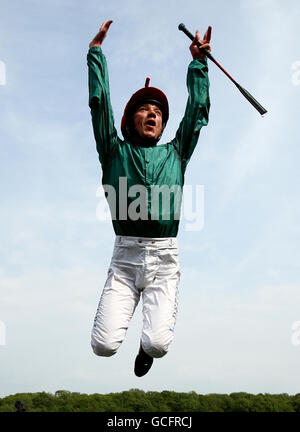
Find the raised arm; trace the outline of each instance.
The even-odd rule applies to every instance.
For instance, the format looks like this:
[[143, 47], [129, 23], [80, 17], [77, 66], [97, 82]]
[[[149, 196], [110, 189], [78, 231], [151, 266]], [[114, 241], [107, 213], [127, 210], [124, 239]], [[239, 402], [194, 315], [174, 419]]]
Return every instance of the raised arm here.
[[102, 23], [101, 28], [89, 45], [89, 51], [87, 56], [87, 60], [89, 71], [89, 104], [91, 111], [92, 121], [97, 150], [99, 154], [99, 159], [102, 164], [106, 162], [114, 151], [117, 144], [117, 132], [114, 126], [114, 120], [113, 113], [110, 101], [109, 83], [107, 66], [105, 57], [102, 51], [101, 46], [111, 24], [112, 20]]
[[172, 142], [177, 150], [181, 158], [185, 168], [196, 146], [202, 126], [206, 126], [208, 123], [210, 103], [209, 94], [209, 84], [207, 60], [205, 56], [195, 43], [198, 41], [203, 44], [202, 47], [210, 51], [211, 27], [208, 28], [202, 41], [199, 30], [197, 30], [195, 38], [190, 47], [190, 51], [192, 55], [193, 59], [188, 68], [187, 78], [188, 98], [184, 117], [180, 124], [175, 137]]

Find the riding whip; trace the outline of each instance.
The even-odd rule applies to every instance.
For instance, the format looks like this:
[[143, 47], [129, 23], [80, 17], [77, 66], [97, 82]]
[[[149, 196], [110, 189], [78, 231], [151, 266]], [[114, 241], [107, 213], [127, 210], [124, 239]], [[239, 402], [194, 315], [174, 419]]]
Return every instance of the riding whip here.
[[[215, 59], [207, 49], [201, 48], [202, 44], [198, 41], [197, 40], [196, 44], [209, 59], [217, 65], [234, 84], [243, 95], [253, 106], [261, 115], [263, 115], [267, 113], [267, 111], [250, 93], [234, 80], [231, 76]], [[193, 41], [195, 38], [189, 31], [182, 22], [180, 25], [179, 23], [178, 29], [182, 31]]]

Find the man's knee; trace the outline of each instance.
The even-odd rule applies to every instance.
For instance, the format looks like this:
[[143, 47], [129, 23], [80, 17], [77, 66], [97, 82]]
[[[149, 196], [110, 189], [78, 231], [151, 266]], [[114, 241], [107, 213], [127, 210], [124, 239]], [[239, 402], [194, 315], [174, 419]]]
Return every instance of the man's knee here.
[[100, 341], [92, 340], [91, 345], [94, 353], [98, 356], [109, 357], [115, 354], [119, 348], [119, 344], [108, 342], [110, 341]]
[[151, 337], [147, 336], [148, 337], [142, 337], [142, 346], [144, 351], [150, 356], [154, 358], [160, 358], [167, 354], [169, 346], [171, 342], [171, 340], [164, 341], [158, 337], [152, 336]]

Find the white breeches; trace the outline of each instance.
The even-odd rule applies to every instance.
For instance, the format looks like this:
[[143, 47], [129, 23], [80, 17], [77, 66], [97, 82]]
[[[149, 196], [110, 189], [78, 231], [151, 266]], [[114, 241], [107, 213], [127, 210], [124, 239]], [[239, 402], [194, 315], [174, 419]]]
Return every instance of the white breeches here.
[[117, 236], [107, 278], [99, 303], [93, 326], [91, 343], [94, 353], [101, 356], [110, 356], [115, 354], [123, 341], [131, 319], [141, 296], [143, 303], [143, 326], [141, 338], [141, 343], [145, 352], [152, 357], [158, 358], [166, 354], [173, 337], [177, 311], [177, 294], [180, 277], [177, 238], [149, 238], [125, 236]]

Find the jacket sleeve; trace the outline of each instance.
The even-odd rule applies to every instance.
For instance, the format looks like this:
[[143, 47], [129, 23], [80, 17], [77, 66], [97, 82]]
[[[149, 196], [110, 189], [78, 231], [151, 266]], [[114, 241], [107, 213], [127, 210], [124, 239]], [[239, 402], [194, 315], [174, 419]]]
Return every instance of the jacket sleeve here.
[[116, 148], [117, 142], [117, 132], [114, 126], [114, 119], [110, 99], [109, 83], [107, 66], [105, 57], [100, 47], [91, 47], [87, 55], [88, 73], [89, 97], [89, 106], [91, 109], [91, 113], [93, 128], [97, 151], [99, 155], [99, 159], [102, 165], [106, 161]]
[[209, 84], [207, 58], [192, 60], [189, 66], [187, 76], [188, 99], [184, 116], [180, 124], [175, 137], [172, 142], [180, 156], [184, 167], [185, 168], [194, 150], [197, 143], [201, 128], [208, 124], [210, 103], [209, 94]]

